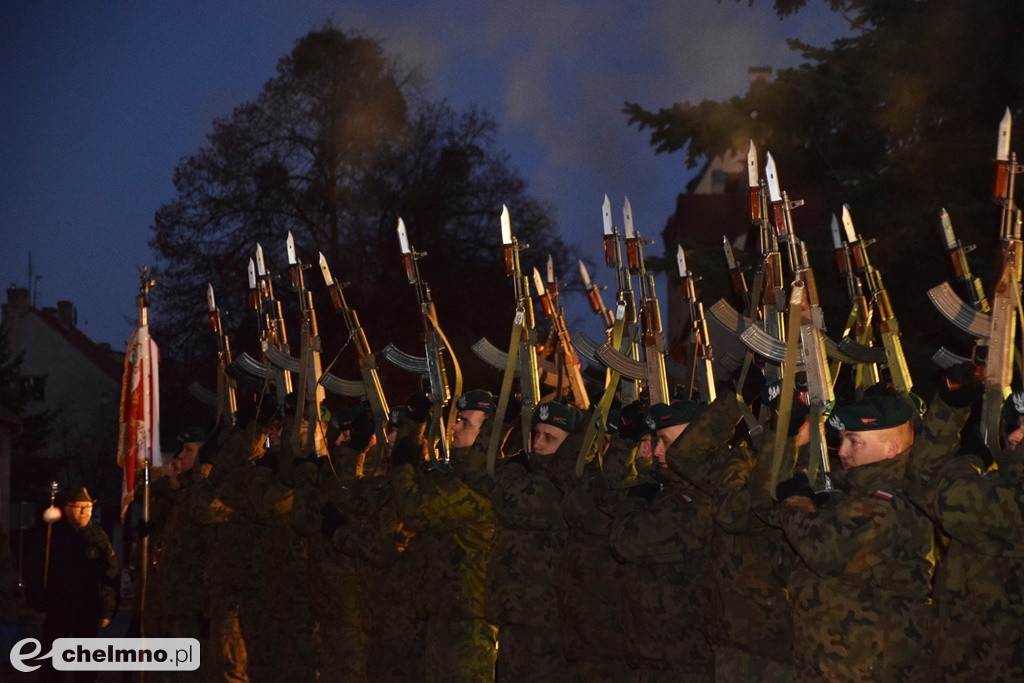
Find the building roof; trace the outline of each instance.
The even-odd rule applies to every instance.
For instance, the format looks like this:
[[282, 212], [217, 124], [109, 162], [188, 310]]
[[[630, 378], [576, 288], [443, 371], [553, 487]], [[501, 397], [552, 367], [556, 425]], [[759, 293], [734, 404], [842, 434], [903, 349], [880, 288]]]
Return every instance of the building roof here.
[[65, 325], [59, 318], [55, 309], [31, 309], [30, 313], [36, 315], [41, 322], [59, 334], [72, 347], [103, 372], [120, 383], [123, 376], [123, 354], [115, 352], [97, 344], [76, 327]]

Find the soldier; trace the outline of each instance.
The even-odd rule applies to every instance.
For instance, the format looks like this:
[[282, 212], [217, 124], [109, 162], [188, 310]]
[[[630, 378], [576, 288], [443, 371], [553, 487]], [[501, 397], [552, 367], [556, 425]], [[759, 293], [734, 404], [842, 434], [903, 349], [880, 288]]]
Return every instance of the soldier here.
[[362, 477], [366, 454], [375, 444], [373, 416], [365, 406], [356, 403], [332, 415], [325, 437], [330, 458], [311, 456], [298, 467], [294, 514], [296, 529], [305, 540], [307, 551], [307, 582], [310, 594], [310, 607], [316, 626], [314, 641], [317, 657], [317, 679], [321, 681], [366, 681], [366, 639], [361, 620], [358, 560], [340, 552], [333, 543], [334, 533], [346, 518], [358, 515], [362, 509], [355, 492]]
[[[766, 423], [760, 435], [734, 440], [716, 476], [713, 532], [709, 544], [706, 623], [715, 662], [716, 681], [756, 680], [789, 681], [793, 680], [790, 608], [786, 590], [789, 574], [797, 559], [780, 529], [765, 523], [762, 512], [773, 505], [773, 492], [769, 483], [771, 467], [769, 458], [757, 458], [757, 452], [773, 448], [775, 437], [772, 421]], [[785, 450], [791, 454], [807, 442], [806, 406], [794, 396], [795, 409], [792, 413]], [[774, 412], [778, 401], [780, 382], [762, 388], [760, 403]]]
[[[410, 550], [411, 533], [403, 527], [387, 477], [391, 462], [386, 453], [376, 474], [353, 481], [356, 514], [334, 517], [333, 544], [337, 550], [357, 562], [358, 587], [361, 598], [359, 606], [366, 647], [366, 680], [373, 682], [401, 683], [412, 680], [422, 680], [424, 676], [424, 647], [426, 620], [422, 597], [423, 557]], [[408, 409], [401, 406], [394, 408], [386, 431], [395, 437]]]
[[561, 508], [563, 494], [574, 478], [575, 463], [583, 436], [575, 431], [583, 422], [580, 412], [573, 407], [551, 402], [540, 404], [535, 411], [533, 449], [531, 457], [521, 452], [505, 459], [497, 468], [492, 498], [497, 524], [487, 569], [487, 614], [492, 623], [497, 624], [499, 645], [496, 672], [498, 681], [542, 681], [561, 682], [571, 679], [572, 668], [562, 654], [555, 587], [557, 562], [567, 534], [567, 527]]
[[[1024, 450], [1019, 445], [1024, 437], [1024, 392], [1016, 391], [1006, 399], [1003, 409], [1005, 449], [992, 454], [981, 439], [965, 435], [963, 445], [953, 458], [953, 445], [926, 455], [915, 452], [910, 460], [914, 479], [913, 497], [950, 538], [948, 547], [936, 573], [934, 592], [936, 619], [931, 635], [931, 674], [935, 680], [951, 681], [982, 680], [1024, 680], [1024, 602], [1021, 598], [1021, 581], [1024, 573]], [[968, 373], [960, 373], [960, 383], [952, 387], [945, 379], [932, 406], [951, 432], [964, 425], [970, 406], [982, 393], [971, 366]], [[955, 437], [946, 439], [946, 444], [955, 444]]]
[[626, 660], [623, 641], [623, 566], [612, 553], [609, 538], [614, 512], [636, 477], [633, 445], [617, 435], [618, 415], [609, 413], [608, 445], [599, 464], [596, 458], [587, 463], [582, 476], [573, 483], [563, 500], [563, 511], [569, 530], [558, 564], [558, 611], [564, 655], [575, 667], [575, 681], [620, 681], [632, 679], [634, 672]]
[[845, 681], [920, 680], [927, 657], [923, 644], [931, 623], [930, 587], [936, 551], [931, 523], [905, 495], [908, 454], [914, 442], [915, 406], [903, 396], [873, 396], [835, 408], [828, 424], [841, 435], [838, 457], [844, 469], [834, 474], [835, 492], [819, 506], [804, 474], [781, 482], [775, 494], [780, 503], [775, 509], [776, 519], [802, 561], [791, 573], [789, 582], [794, 630], [794, 663], [797, 680], [841, 680]]
[[194, 427], [184, 430], [178, 437], [179, 451], [172, 462], [170, 473], [159, 481], [166, 482], [161, 505], [164, 509], [161, 514], [154, 515], [153, 528], [155, 542], [151, 544], [154, 552], [154, 559], [148, 579], [154, 583], [154, 596], [147, 613], [147, 636], [199, 638], [202, 622], [202, 591], [201, 568], [204, 550], [202, 528], [190, 520], [188, 500], [191, 488], [198, 477], [198, 470], [195, 466], [198, 452], [204, 441], [202, 430]]
[[732, 433], [739, 415], [734, 399], [724, 394], [709, 411], [703, 404], [687, 400], [650, 406], [647, 416], [648, 427], [657, 439], [653, 465], [648, 478], [634, 486], [617, 511], [611, 534], [612, 549], [626, 562], [625, 598], [627, 654], [638, 668], [638, 681], [710, 681], [714, 679], [714, 660], [703, 626], [704, 608], [703, 589], [707, 553], [712, 524], [712, 498], [707, 485], [712, 454]]
[[494, 679], [496, 628], [484, 618], [484, 592], [487, 557], [494, 531], [494, 515], [489, 495], [490, 484], [486, 472], [486, 452], [495, 404], [494, 397], [486, 391], [475, 390], [464, 393], [457, 401], [458, 419], [453, 434], [450, 468], [438, 462], [425, 463], [420, 456], [422, 445], [414, 438], [406, 437], [396, 443], [389, 478], [404, 526], [415, 534], [426, 551], [427, 561], [423, 577], [430, 587], [427, 598], [428, 617], [425, 646], [425, 672], [427, 681], [481, 681]]
[[[100, 526], [90, 520], [95, 503], [83, 485], [70, 491], [63, 508], [64, 518], [52, 524], [52, 534], [48, 540], [41, 539], [33, 553], [31, 567], [26, 577], [30, 604], [39, 611], [45, 612], [42, 637], [43, 653], [49, 653], [56, 638], [93, 638], [111, 622], [117, 606], [117, 581], [119, 574], [119, 563], [109, 539]], [[55, 670], [48, 658], [42, 665], [40, 680], [61, 680], [64, 674]], [[79, 672], [83, 680], [95, 680], [97, 672]]]

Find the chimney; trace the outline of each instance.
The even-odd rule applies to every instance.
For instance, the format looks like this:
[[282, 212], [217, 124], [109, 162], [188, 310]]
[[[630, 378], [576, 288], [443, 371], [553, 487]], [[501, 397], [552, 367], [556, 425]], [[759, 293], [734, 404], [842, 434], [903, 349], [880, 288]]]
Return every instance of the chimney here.
[[767, 82], [771, 80], [772, 70], [772, 66], [753, 66], [748, 68], [748, 84], [751, 89], [754, 85], [763, 81]]
[[70, 328], [75, 328], [77, 325], [77, 312], [71, 301], [67, 300], [59, 300], [57, 303], [57, 317], [61, 324]]
[[0, 313], [0, 321], [6, 321], [12, 318], [20, 316], [30, 309], [29, 298], [29, 292], [28, 288], [14, 287], [7, 288], [7, 301], [2, 306], [2, 313]]

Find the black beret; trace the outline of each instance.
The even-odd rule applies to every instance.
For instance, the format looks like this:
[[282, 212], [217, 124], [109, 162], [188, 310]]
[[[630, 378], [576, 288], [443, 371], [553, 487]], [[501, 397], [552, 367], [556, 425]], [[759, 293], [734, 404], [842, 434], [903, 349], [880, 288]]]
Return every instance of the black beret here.
[[1011, 432], [1019, 427], [1019, 418], [1024, 415], [1024, 391], [1015, 391], [1010, 394], [1004, 402], [1002, 410], [1003, 427], [1006, 432]]
[[346, 431], [351, 429], [355, 421], [367, 412], [367, 408], [360, 403], [357, 403], [336, 411], [330, 420], [332, 426], [342, 431]]
[[828, 426], [838, 431], [871, 431], [895, 427], [905, 423], [914, 421], [918, 416], [917, 408], [913, 402], [902, 396], [867, 396], [859, 401], [843, 405], [837, 405], [828, 420]]
[[646, 422], [649, 429], [655, 431], [674, 426], [691, 422], [705, 410], [706, 404], [690, 400], [682, 400], [668, 404], [660, 403], [652, 405], [647, 411]]
[[571, 432], [579, 423], [582, 418], [582, 413], [575, 407], [555, 402], [547, 402], [539, 405], [534, 412], [533, 419], [533, 424], [542, 423], [557, 427], [567, 432]]
[[200, 427], [194, 426], [185, 429], [178, 434], [177, 441], [180, 446], [190, 442], [205, 442], [205, 436], [203, 431]]
[[483, 412], [489, 415], [493, 415], [496, 405], [495, 397], [490, 392], [483, 390], [471, 390], [464, 393], [456, 402], [456, 406], [459, 411], [472, 410]]

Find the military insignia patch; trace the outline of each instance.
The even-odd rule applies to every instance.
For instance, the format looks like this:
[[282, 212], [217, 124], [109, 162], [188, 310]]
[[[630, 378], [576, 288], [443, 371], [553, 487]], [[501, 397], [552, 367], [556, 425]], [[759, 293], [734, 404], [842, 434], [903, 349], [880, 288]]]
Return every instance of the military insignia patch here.
[[465, 396], [460, 396], [456, 403], [458, 410], [465, 410], [467, 403]]
[[781, 391], [781, 385], [774, 383], [768, 386], [767, 391], [769, 401], [773, 401], [780, 395]]
[[875, 490], [872, 495], [877, 498], [883, 500], [891, 502], [894, 498], [893, 494], [883, 490]]
[[1018, 414], [1024, 414], [1024, 391], [1018, 391], [1013, 393], [1012, 397], [1013, 405]]
[[656, 429], [656, 423], [652, 415], [647, 415], [645, 420], [646, 424], [650, 430]]
[[546, 421], [549, 417], [549, 406], [545, 405], [541, 405], [538, 410], [538, 416], [540, 421]]
[[842, 422], [837, 415], [834, 414], [829, 417], [828, 421], [829, 425], [833, 427], [836, 431], [845, 431], [845, 426]]

